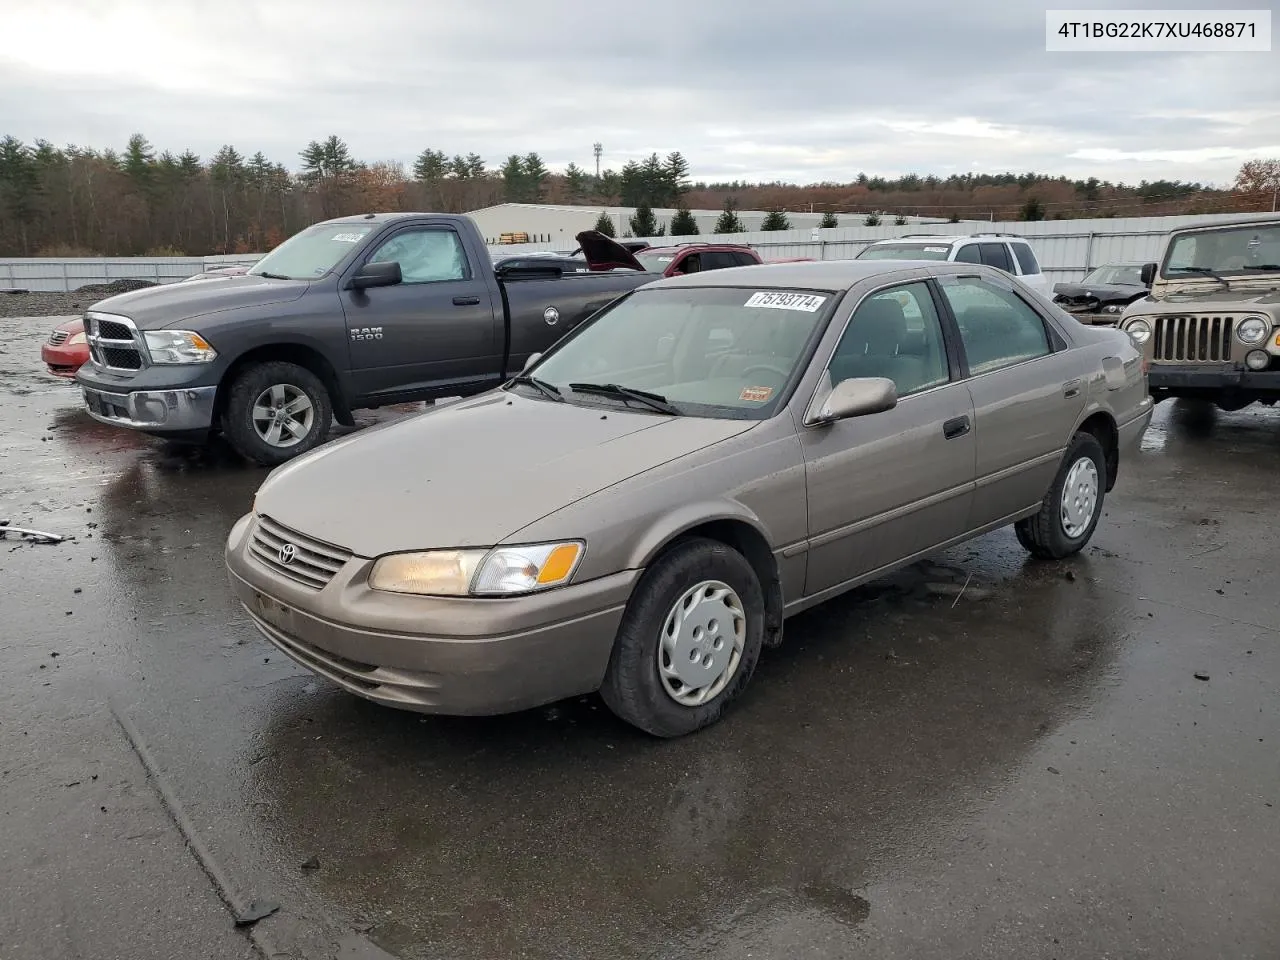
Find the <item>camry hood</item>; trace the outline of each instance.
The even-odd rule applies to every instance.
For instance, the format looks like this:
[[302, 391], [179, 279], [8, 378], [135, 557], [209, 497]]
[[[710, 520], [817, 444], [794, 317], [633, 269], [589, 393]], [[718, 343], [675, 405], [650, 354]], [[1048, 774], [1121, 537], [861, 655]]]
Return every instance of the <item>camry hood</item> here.
[[640, 473], [751, 429], [756, 421], [663, 416], [610, 407], [551, 402], [500, 391], [464, 401], [326, 445], [275, 470], [258, 492], [255, 510], [299, 532], [370, 558], [386, 553], [435, 548], [492, 546], [552, 512]]
[[1068, 298], [1094, 299], [1102, 301], [1132, 297], [1142, 293], [1147, 289], [1137, 285], [1111, 284], [1087, 284], [1080, 282], [1054, 284], [1053, 290], [1055, 295]]
[[263, 306], [295, 300], [307, 290], [309, 281], [276, 280], [255, 276], [243, 275], [221, 277], [160, 285], [116, 295], [94, 303], [89, 310], [118, 314], [130, 318], [139, 329], [159, 329], [210, 314], [247, 307]]

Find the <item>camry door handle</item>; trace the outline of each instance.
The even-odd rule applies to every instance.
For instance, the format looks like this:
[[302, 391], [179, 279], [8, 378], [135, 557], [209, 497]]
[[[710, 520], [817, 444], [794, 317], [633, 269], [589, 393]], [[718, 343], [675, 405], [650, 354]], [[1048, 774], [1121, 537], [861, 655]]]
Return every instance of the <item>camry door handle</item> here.
[[949, 439], [953, 439], [964, 435], [968, 433], [970, 429], [970, 420], [968, 416], [962, 416], [945, 421], [943, 425], [944, 438]]
[[470, 305], [478, 305], [480, 301], [479, 297], [473, 296], [456, 296], [452, 298], [452, 303], [459, 306]]
[[1073, 398], [1079, 395], [1081, 385], [1083, 381], [1080, 379], [1075, 379], [1064, 384], [1063, 389], [1064, 398], [1069, 399]]

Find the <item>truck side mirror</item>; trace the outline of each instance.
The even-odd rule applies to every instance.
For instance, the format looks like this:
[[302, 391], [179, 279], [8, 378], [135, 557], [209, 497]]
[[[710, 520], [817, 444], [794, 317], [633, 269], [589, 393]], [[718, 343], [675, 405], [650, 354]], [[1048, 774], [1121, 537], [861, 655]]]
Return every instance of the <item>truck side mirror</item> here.
[[365, 289], [369, 288], [396, 285], [402, 282], [402, 270], [398, 261], [378, 261], [368, 263], [361, 267], [350, 280], [347, 286], [351, 289]]
[[1141, 282], [1146, 286], [1151, 286], [1156, 276], [1157, 263], [1145, 263], [1142, 267], [1140, 273]]

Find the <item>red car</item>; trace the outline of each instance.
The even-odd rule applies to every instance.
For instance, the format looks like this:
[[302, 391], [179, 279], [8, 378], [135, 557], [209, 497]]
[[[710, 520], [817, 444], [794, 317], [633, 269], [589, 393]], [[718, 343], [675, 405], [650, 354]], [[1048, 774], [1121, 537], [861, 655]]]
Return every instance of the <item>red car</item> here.
[[763, 260], [754, 249], [745, 245], [686, 242], [663, 247], [649, 246], [638, 249], [630, 248], [630, 241], [617, 241], [596, 231], [589, 231], [576, 235], [581, 249], [591, 261], [593, 270], [628, 268], [648, 271], [668, 277], [710, 270], [760, 264]]
[[45, 343], [41, 346], [41, 357], [47, 368], [48, 372], [58, 377], [73, 378], [79, 367], [89, 360], [89, 355], [82, 319], [77, 318], [56, 326]]

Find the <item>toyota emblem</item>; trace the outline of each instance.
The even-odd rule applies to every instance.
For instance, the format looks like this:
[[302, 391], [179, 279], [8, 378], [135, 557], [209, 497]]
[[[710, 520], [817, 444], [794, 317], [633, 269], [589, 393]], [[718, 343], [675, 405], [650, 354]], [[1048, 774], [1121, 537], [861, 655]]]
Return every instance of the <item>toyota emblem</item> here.
[[545, 321], [548, 325], [555, 325], [560, 318], [560, 314], [558, 310], [555, 306], [549, 306], [544, 310], [543, 317]]
[[278, 556], [279, 562], [286, 565], [291, 563], [296, 557], [297, 553], [297, 549], [295, 545], [291, 543], [284, 543], [279, 549]]

